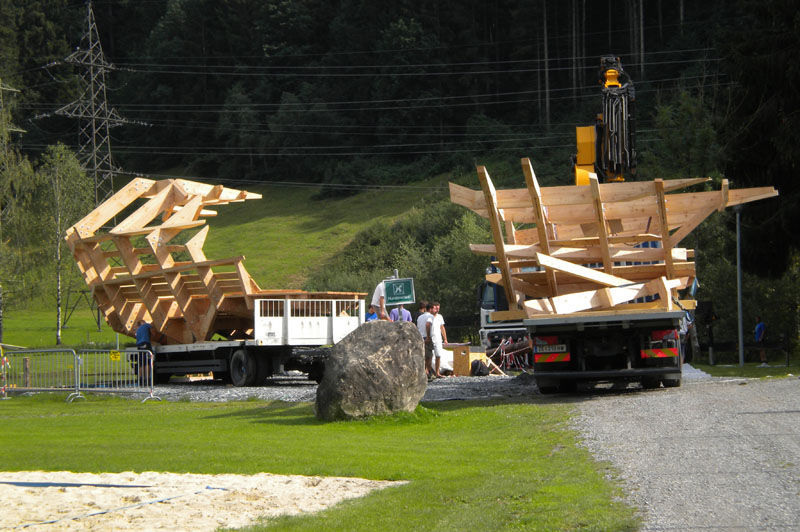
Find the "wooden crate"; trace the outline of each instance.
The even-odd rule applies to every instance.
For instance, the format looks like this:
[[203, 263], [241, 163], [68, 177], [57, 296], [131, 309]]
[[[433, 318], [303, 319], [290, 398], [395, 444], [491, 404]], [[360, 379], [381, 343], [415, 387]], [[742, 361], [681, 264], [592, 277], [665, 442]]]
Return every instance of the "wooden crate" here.
[[449, 348], [453, 353], [453, 364], [454, 374], [457, 376], [470, 376], [470, 371], [471, 365], [474, 360], [486, 361], [486, 355], [484, 351], [472, 351], [470, 345], [464, 346], [454, 346]]

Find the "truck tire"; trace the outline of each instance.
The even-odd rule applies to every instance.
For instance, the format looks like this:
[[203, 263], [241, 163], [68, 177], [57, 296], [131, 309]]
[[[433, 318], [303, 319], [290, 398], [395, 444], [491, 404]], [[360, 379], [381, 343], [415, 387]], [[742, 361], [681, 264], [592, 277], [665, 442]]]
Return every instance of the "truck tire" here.
[[262, 355], [256, 358], [256, 375], [251, 385], [259, 385], [263, 384], [267, 377], [272, 374], [272, 359]]
[[258, 371], [256, 358], [246, 350], [240, 349], [233, 353], [229, 364], [231, 379], [234, 386], [238, 387], [251, 386], [255, 381]]
[[661, 382], [665, 388], [680, 387], [682, 383], [682, 379], [680, 375], [676, 377], [662, 378]]

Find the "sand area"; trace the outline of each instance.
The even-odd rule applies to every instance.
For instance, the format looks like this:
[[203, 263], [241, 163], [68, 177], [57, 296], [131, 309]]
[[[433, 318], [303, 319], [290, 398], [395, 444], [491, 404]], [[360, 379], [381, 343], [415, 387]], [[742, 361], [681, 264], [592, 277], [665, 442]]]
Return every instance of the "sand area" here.
[[373, 490], [403, 483], [354, 478], [290, 476], [269, 474], [243, 475], [224, 474], [218, 475], [164, 473], [156, 472], [101, 474], [35, 471], [31, 472], [0, 472], [0, 500], [4, 509], [0, 513], [0, 530], [17, 529], [51, 531], [163, 530], [212, 531], [220, 527], [241, 527], [255, 523], [260, 516], [291, 515], [322, 510], [346, 499], [361, 497]]

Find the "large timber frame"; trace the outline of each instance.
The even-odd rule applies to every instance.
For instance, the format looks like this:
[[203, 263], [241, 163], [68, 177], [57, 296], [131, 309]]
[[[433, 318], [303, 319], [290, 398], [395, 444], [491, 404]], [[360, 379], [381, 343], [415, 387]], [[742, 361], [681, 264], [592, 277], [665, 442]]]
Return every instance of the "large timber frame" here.
[[[161, 335], [161, 344], [184, 344], [209, 340], [216, 334], [225, 339], [252, 339], [254, 301], [259, 298], [300, 300], [307, 299], [359, 299], [365, 294], [346, 292], [305, 292], [301, 290], [267, 290], [260, 288], [244, 267], [244, 256], [209, 260], [202, 249], [209, 230], [203, 218], [217, 215], [210, 207], [262, 198], [259, 194], [180, 179], [158, 181], [137, 177], [68, 230], [66, 239], [81, 272], [108, 324], [119, 333], [134, 336], [137, 323], [142, 319], [151, 323]], [[200, 228], [184, 243], [173, 243], [181, 232]], [[123, 214], [124, 219], [106, 232], [99, 231], [107, 224]]]
[[[777, 196], [778, 192], [772, 187], [732, 190], [727, 180], [723, 180], [721, 190], [681, 193], [675, 191], [710, 181], [706, 178], [698, 178], [600, 184], [595, 174], [589, 174], [589, 186], [540, 187], [529, 159], [523, 158], [521, 162], [527, 188], [496, 190], [485, 166], [477, 167], [481, 191], [449, 183], [451, 200], [489, 219], [494, 244], [470, 244], [473, 253], [493, 256], [497, 273], [487, 274], [486, 279], [503, 287], [510, 311], [494, 313], [493, 319], [522, 319], [585, 312], [625, 312], [651, 308], [672, 309], [676, 303], [693, 309], [693, 301], [677, 301], [677, 291], [690, 285], [695, 277], [694, 251], [678, 245], [708, 216], [727, 207]], [[645, 303], [630, 303], [640, 298], [653, 299]]]

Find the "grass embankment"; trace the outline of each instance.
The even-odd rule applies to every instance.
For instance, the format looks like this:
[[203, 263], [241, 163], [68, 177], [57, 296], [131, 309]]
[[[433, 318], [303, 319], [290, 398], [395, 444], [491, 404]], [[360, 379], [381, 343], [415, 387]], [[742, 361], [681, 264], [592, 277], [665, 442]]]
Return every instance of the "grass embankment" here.
[[88, 401], [65, 405], [62, 395], [44, 395], [14, 398], [3, 402], [0, 411], [0, 445], [4, 449], [3, 470], [65, 470], [88, 472], [155, 471], [252, 474], [260, 472], [353, 477], [410, 481], [405, 485], [384, 490], [315, 515], [278, 519], [253, 530], [460, 530], [635, 530], [637, 525], [632, 509], [617, 502], [615, 487], [605, 479], [603, 465], [593, 462], [587, 451], [575, 446], [575, 435], [566, 427], [570, 406], [537, 399], [514, 401], [428, 403], [413, 415], [399, 415], [360, 422], [321, 423], [313, 415], [313, 405], [271, 402], [207, 403], [147, 403], [91, 396]]
[[317, 200], [313, 199], [318, 190], [306, 188], [253, 187], [252, 191], [262, 194], [262, 199], [220, 207], [218, 217], [210, 220], [211, 230], [204, 250], [209, 258], [222, 258], [235, 255], [246, 255], [246, 268], [263, 289], [299, 288], [310, 272], [318, 268], [347, 245], [357, 233], [378, 221], [390, 222], [406, 213], [426, 197], [447, 195], [447, 175], [435, 178], [403, 187], [367, 191], [346, 198]]
[[692, 366], [705, 372], [713, 376], [724, 377], [763, 378], [775, 377], [780, 378], [800, 375], [800, 365], [795, 361], [790, 361], [790, 365], [786, 366], [784, 361], [782, 365], [773, 361], [769, 367], [759, 367], [760, 362], [748, 362], [741, 366], [737, 364], [723, 364], [711, 365], [693, 362]]

